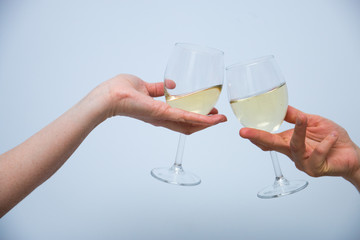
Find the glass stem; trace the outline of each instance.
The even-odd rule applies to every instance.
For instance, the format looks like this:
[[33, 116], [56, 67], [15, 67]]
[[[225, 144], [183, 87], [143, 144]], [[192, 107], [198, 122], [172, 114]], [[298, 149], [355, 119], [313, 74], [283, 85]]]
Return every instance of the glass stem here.
[[179, 139], [177, 151], [175, 161], [174, 166], [181, 167], [182, 163], [183, 154], [185, 145], [186, 135], [182, 134], [180, 134]]
[[275, 151], [270, 151], [271, 158], [273, 163], [274, 171], [276, 176], [276, 180], [278, 180], [282, 178], [283, 178], [283, 176], [279, 163], [277, 155]]

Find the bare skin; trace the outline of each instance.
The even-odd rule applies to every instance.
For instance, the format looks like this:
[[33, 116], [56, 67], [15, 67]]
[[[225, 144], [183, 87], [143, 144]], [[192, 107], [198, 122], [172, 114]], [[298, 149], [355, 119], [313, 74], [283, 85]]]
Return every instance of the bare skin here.
[[108, 118], [115, 116], [126, 116], [138, 119], [156, 126], [161, 126], [185, 134], [189, 134], [226, 121], [226, 116], [217, 114], [216, 108], [207, 116], [172, 108], [167, 104], [152, 98], [164, 95], [163, 83], [147, 83], [133, 75], [121, 74], [99, 85], [78, 103], [54, 121], [36, 133], [24, 142], [10, 150], [0, 155], [0, 218], [4, 215], [36, 188], [54, 174], [72, 154], [93, 129]]
[[337, 124], [327, 119], [320, 116], [304, 113], [290, 106], [289, 105], [285, 121], [295, 124], [294, 129], [290, 129], [281, 133], [273, 134], [260, 130], [248, 128], [242, 128], [240, 131], [240, 136], [249, 140], [263, 150], [268, 151], [272, 150], [277, 151], [286, 155], [293, 161], [298, 169], [313, 177], [328, 176], [340, 176], [352, 183], [360, 193], [360, 149], [350, 138], [346, 130]]

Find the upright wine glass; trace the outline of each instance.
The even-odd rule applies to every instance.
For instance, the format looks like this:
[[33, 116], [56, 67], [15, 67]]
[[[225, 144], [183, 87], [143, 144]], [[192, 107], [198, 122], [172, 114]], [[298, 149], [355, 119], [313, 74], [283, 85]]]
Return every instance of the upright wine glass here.
[[[212, 109], [216, 103], [221, 92], [224, 76], [224, 67], [223, 52], [219, 50], [202, 46], [186, 43], [177, 43], [174, 47], [166, 68], [164, 80], [165, 94], [166, 102], [172, 107], [177, 108], [196, 113], [207, 115]], [[186, 135], [180, 134], [178, 146], [174, 164], [169, 168], [156, 168], [151, 171], [151, 175], [157, 179], [167, 183], [188, 186], [193, 186], [201, 183], [200, 178], [193, 174], [183, 170], [182, 161]]]
[[[235, 64], [226, 68], [226, 76], [228, 83], [228, 94], [232, 110], [243, 126], [262, 130], [270, 132], [274, 132], [278, 130], [286, 115], [288, 103], [288, 94], [285, 80], [273, 56], [271, 55], [256, 59], [242, 64]], [[271, 185], [258, 192], [257, 196], [260, 198], [273, 198], [291, 194], [299, 191], [305, 188], [309, 182], [302, 180], [287, 180], [283, 175], [281, 171], [276, 152], [270, 151], [271, 156], [275, 173], [275, 182]]]

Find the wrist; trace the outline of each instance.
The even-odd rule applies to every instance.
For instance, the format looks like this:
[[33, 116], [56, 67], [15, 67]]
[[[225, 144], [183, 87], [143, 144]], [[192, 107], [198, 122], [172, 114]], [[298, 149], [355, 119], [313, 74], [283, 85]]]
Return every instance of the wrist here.
[[98, 100], [102, 107], [101, 108], [103, 116], [103, 121], [109, 118], [119, 115], [127, 115], [128, 112], [133, 112], [133, 109], [129, 109], [128, 105], [132, 90], [136, 87], [135, 85], [139, 85], [139, 83], [133, 81], [132, 79], [134, 76], [126, 74], [120, 74], [115, 77], [109, 80], [104, 82], [94, 89], [91, 94], [95, 96]]
[[109, 96], [108, 91], [106, 86], [99, 85], [99, 86], [94, 89], [85, 97], [79, 102], [80, 108], [84, 110], [86, 115], [90, 118], [93, 125], [93, 127], [95, 127], [110, 117], [110, 109], [111, 101]]
[[351, 172], [351, 173], [349, 176], [345, 176], [344, 179], [345, 179], [353, 184], [357, 189], [360, 193], [360, 149], [359, 147], [355, 145], [354, 147], [356, 152], [357, 160], [357, 168]]

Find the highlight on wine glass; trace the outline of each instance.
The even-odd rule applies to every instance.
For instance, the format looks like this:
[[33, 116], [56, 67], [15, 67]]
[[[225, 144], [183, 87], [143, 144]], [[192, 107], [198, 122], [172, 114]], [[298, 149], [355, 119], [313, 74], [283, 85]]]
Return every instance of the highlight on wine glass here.
[[[170, 57], [165, 71], [164, 82], [165, 94], [166, 102], [172, 107], [182, 109], [188, 111], [205, 115], [210, 113], [217, 101], [221, 92], [224, 76], [224, 53], [216, 49], [189, 43], [176, 43]], [[186, 136], [184, 134], [180, 134], [177, 151], [174, 164], [169, 168], [156, 168], [151, 171], [151, 175], [155, 178], [159, 180], [167, 183], [185, 186], [193, 186], [201, 183], [201, 179], [194, 174], [183, 169], [182, 162]]]
[[[232, 65], [226, 68], [226, 77], [228, 85], [228, 95], [231, 107], [235, 115], [244, 127], [254, 128], [270, 132], [274, 132], [278, 130], [284, 119], [287, 111], [288, 103], [288, 94], [286, 82], [275, 60], [274, 56], [270, 55], [246, 62]], [[305, 188], [309, 182], [302, 180], [287, 180], [283, 175], [279, 163], [276, 152], [270, 150], [270, 153], [275, 173], [275, 180], [273, 184], [258, 192], [257, 196], [260, 198], [273, 198], [291, 194], [299, 191]]]

